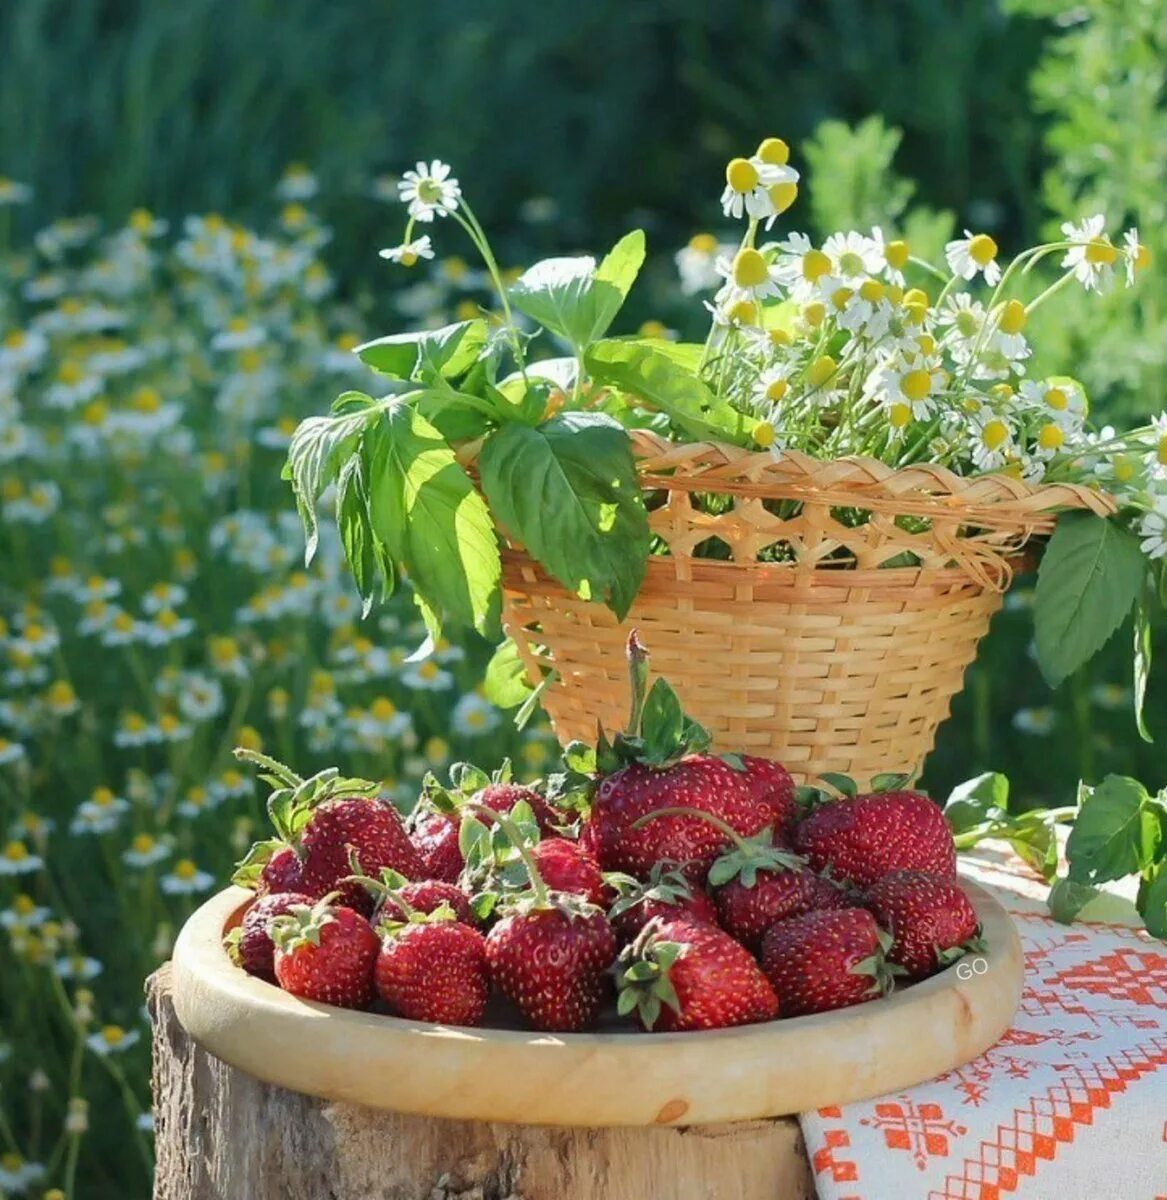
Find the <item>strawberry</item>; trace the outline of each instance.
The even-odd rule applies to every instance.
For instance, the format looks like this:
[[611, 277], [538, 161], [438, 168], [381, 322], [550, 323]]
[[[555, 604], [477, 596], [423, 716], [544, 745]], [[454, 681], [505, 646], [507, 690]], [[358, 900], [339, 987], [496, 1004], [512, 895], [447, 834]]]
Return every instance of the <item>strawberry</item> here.
[[534, 1029], [577, 1032], [596, 1020], [607, 989], [606, 974], [616, 956], [616, 938], [603, 911], [578, 896], [549, 890], [519, 828], [509, 818], [475, 803], [471, 811], [497, 824], [518, 853], [527, 872], [530, 888], [526, 893], [505, 900], [498, 920], [486, 938], [486, 952], [493, 983], [511, 1000]]
[[622, 945], [633, 941], [645, 925], [656, 917], [671, 918], [686, 915], [693, 919], [716, 925], [718, 921], [716, 908], [707, 891], [690, 883], [676, 865], [665, 862], [657, 864], [650, 873], [648, 882], [641, 882], [628, 875], [608, 875], [608, 883], [614, 886], [618, 894], [609, 911], [609, 918]]
[[440, 811], [415, 811], [411, 823], [411, 839], [422, 860], [427, 877], [452, 883], [456, 882], [463, 866], [463, 859], [458, 844], [460, 822], [456, 817]]
[[650, 1031], [683, 1031], [721, 1028], [768, 1020], [778, 1016], [779, 1006], [775, 992], [750, 953], [719, 927], [682, 915], [651, 921], [632, 944], [622, 952], [617, 970], [618, 1010], [623, 1016], [636, 1011], [643, 1027]]
[[609, 892], [597, 862], [587, 849], [575, 841], [560, 836], [542, 840], [531, 847], [530, 852], [549, 890], [578, 895], [596, 906], [607, 907]]
[[262, 867], [256, 889], [260, 895], [283, 893], [303, 893], [305, 886], [303, 875], [303, 865], [292, 846], [282, 845], [274, 851]]
[[304, 894], [291, 892], [271, 892], [260, 896], [250, 905], [241, 923], [226, 936], [225, 942], [232, 959], [248, 973], [275, 984], [274, 960], [275, 946], [268, 928], [273, 918], [289, 913], [297, 906], [311, 907], [314, 898]]
[[960, 884], [918, 871], [897, 871], [884, 876], [867, 891], [865, 903], [881, 926], [895, 938], [887, 958], [903, 968], [910, 979], [920, 979], [953, 962], [967, 951], [983, 948], [977, 914]]
[[794, 782], [789, 772], [778, 762], [747, 755], [742, 755], [741, 760], [745, 769], [747, 781], [753, 792], [755, 803], [770, 809], [772, 814], [769, 823], [775, 827], [776, 837], [780, 837], [792, 827], [799, 813]]
[[474, 795], [473, 800], [500, 814], [508, 815], [520, 801], [529, 805], [543, 834], [548, 834], [554, 831], [556, 816], [544, 798], [534, 788], [507, 782], [498, 782], [487, 785]]
[[893, 985], [895, 972], [885, 958], [892, 941], [866, 909], [857, 908], [813, 911], [779, 922], [771, 927], [762, 940], [761, 966], [778, 996], [784, 1017], [821, 1012], [860, 1003], [888, 993]]
[[657, 679], [646, 696], [647, 656], [634, 631], [629, 637], [628, 652], [632, 682], [632, 707], [628, 732], [618, 735], [611, 745], [602, 734], [596, 761], [603, 778], [596, 790], [585, 836], [604, 868], [646, 878], [654, 865], [666, 858], [685, 864], [686, 873], [696, 882], [702, 882], [710, 864], [729, 843], [725, 834], [694, 815], [681, 814], [641, 827], [640, 820], [660, 809], [699, 810], [713, 815], [745, 837], [774, 824], [783, 808], [773, 775], [751, 774], [744, 760], [732, 755], [725, 759], [700, 752], [709, 745], [709, 733], [683, 715], [679, 701], [664, 679]]
[[890, 871], [905, 869], [923, 870], [945, 879], [956, 879], [956, 852], [951, 832], [939, 806], [918, 791], [894, 790], [845, 797], [825, 802], [797, 825], [794, 831], [795, 849], [807, 857], [812, 869], [865, 888]]
[[407, 1019], [462, 1026], [475, 1026], [481, 1024], [489, 993], [489, 971], [483, 934], [454, 917], [453, 910], [446, 905], [427, 915], [414, 911], [403, 923], [391, 922], [381, 925], [382, 943], [375, 967], [376, 990], [394, 1014]]
[[763, 937], [770, 927], [787, 918], [811, 911], [850, 907], [842, 890], [802, 865], [758, 869], [751, 884], [739, 875], [713, 891], [720, 923], [729, 933], [754, 953], [759, 952]]
[[276, 979], [283, 989], [301, 998], [356, 1009], [368, 1007], [374, 997], [373, 971], [380, 949], [380, 940], [365, 918], [351, 908], [334, 904], [331, 897], [325, 897], [312, 906], [300, 905], [271, 921], [271, 933], [275, 944], [274, 967]]
[[407, 915], [406, 908], [396, 901], [403, 900], [409, 909], [424, 915], [432, 913], [444, 904], [450, 908], [458, 922], [472, 926], [476, 924], [466, 894], [455, 885], [442, 880], [424, 880], [408, 882], [401, 878], [396, 891], [387, 894], [378, 915], [381, 919], [402, 920]]

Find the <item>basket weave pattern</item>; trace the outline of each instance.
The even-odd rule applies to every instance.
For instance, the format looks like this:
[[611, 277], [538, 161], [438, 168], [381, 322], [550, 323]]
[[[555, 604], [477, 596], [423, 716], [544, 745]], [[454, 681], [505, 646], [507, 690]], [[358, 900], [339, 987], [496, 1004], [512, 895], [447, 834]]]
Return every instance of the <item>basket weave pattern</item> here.
[[[561, 740], [594, 738], [598, 722], [611, 732], [624, 726], [629, 697], [623, 648], [629, 628], [638, 627], [654, 672], [671, 680], [689, 713], [712, 731], [715, 747], [778, 758], [802, 781], [826, 771], [844, 771], [864, 783], [880, 772], [917, 772], [1011, 580], [1014, 560], [1031, 536], [1051, 532], [1057, 511], [1080, 507], [1104, 515], [1114, 510], [1109, 497], [1079, 485], [1034, 486], [1004, 475], [963, 478], [933, 464], [894, 470], [872, 459], [821, 461], [791, 451], [780, 458], [712, 443], [677, 445], [644, 431], [632, 435], [653, 529], [670, 551], [650, 559], [645, 582], [624, 624], [608, 609], [568, 593], [517, 547], [504, 553], [504, 621], [533, 680], [558, 672], [542, 699]], [[696, 494], [726, 497], [725, 511], [709, 512], [693, 502]], [[725, 559], [693, 556], [710, 537], [720, 540]], [[799, 501], [791, 516], [776, 515], [763, 501]], [[856, 510], [869, 516], [863, 524], [847, 523]]]

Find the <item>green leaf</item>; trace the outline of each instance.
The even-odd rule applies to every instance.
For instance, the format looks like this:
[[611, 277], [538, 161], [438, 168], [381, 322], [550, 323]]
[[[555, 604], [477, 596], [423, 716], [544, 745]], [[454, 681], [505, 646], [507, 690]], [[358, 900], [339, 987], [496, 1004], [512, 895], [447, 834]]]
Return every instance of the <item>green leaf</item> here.
[[496, 624], [499, 599], [500, 558], [493, 523], [485, 504], [440, 433], [415, 408], [396, 402], [385, 409], [383, 417], [366, 431], [368, 504], [372, 529], [391, 556], [405, 566], [417, 595], [434, 625], [448, 617], [487, 636]]
[[520, 731], [524, 729], [538, 707], [542, 694], [559, 679], [559, 674], [555, 669], [546, 674], [543, 678], [531, 692], [516, 712], [513, 723], [516, 729]]
[[963, 833], [988, 820], [995, 814], [1005, 815], [1008, 811], [1009, 781], [1004, 774], [993, 772], [987, 772], [960, 784], [951, 792], [944, 808], [944, 814], [954, 834]]
[[637, 396], [647, 406], [663, 412], [687, 436], [700, 440], [713, 439], [746, 445], [752, 423], [726, 401], [717, 397], [699, 376], [659, 350], [635, 341], [605, 340], [591, 347], [585, 355], [585, 364], [594, 381]]
[[857, 783], [850, 777], [844, 774], [832, 772], [827, 772], [819, 775], [821, 779], [837, 792], [846, 797], [855, 797], [858, 793]]
[[356, 353], [364, 363], [381, 373], [395, 378], [431, 380], [436, 377], [453, 378], [469, 368], [486, 344], [489, 330], [485, 320], [476, 318], [433, 330], [424, 330], [392, 335], [357, 346]]
[[1132, 608], [1146, 580], [1147, 566], [1137, 538], [1115, 522], [1092, 514], [1072, 513], [1061, 516], [1041, 562], [1035, 596], [1035, 624], [1037, 659], [1042, 672], [1050, 686], [1056, 687], [1088, 660], [1109, 640]]
[[495, 518], [564, 586], [585, 598], [607, 603], [621, 619], [628, 611], [643, 579], [649, 547], [648, 521], [627, 435], [616, 422], [599, 413], [565, 412], [534, 428], [517, 423], [507, 424], [484, 442], [479, 461], [482, 485]]
[[566, 338], [578, 352], [603, 335], [620, 309], [642, 265], [645, 253], [644, 232], [636, 230], [623, 237], [598, 267], [591, 256], [552, 258], [536, 263], [508, 290], [508, 296], [515, 306], [545, 327]]
[[1167, 939], [1167, 859], [1163, 859], [1156, 866], [1147, 884], [1140, 889], [1139, 908], [1149, 933], [1156, 938]]
[[1078, 882], [1063, 877], [1055, 882], [1047, 899], [1047, 905], [1054, 920], [1064, 924], [1071, 924], [1083, 907], [1099, 896], [1099, 890], [1091, 885]]
[[301, 422], [293, 434], [283, 475], [290, 480], [306, 537], [306, 562], [312, 562], [318, 543], [318, 525], [316, 513], [316, 503], [320, 495], [335, 479], [340, 468], [357, 450], [363, 432], [377, 417], [377, 411], [371, 398], [361, 393], [345, 393], [341, 400], [351, 400], [351, 408], [339, 415], [308, 418]]
[[387, 567], [386, 584], [396, 579], [396, 568], [387, 555], [379, 555], [374, 545], [375, 539], [369, 522], [367, 498], [362, 471], [362, 457], [358, 454], [348, 459], [338, 474], [336, 493], [336, 518], [344, 554], [363, 602], [363, 615], [367, 616], [372, 604], [378, 571], [383, 567]]
[[1130, 777], [1108, 775], [1100, 785], [1084, 790], [1078, 814], [1066, 848], [1070, 879], [1076, 882], [1099, 884], [1144, 871], [1155, 861], [1164, 833], [1159, 815], [1143, 785]]
[[1147, 727], [1144, 714], [1145, 699], [1152, 658], [1151, 624], [1148, 604], [1145, 597], [1136, 604], [1134, 622], [1133, 694], [1136, 728], [1141, 738], [1150, 744], [1154, 740]]
[[483, 688], [486, 699], [499, 708], [508, 709], [520, 706], [529, 696], [533, 690], [527, 678], [526, 669], [512, 640], [508, 639], [499, 645], [487, 666], [484, 677]]
[[563, 762], [569, 770], [581, 775], [593, 775], [597, 769], [597, 757], [595, 748], [582, 741], [576, 740], [571, 742], [563, 749]]
[[657, 677], [650, 689], [644, 704], [641, 725], [641, 734], [644, 743], [645, 761], [665, 763], [675, 756], [685, 728], [685, 716], [680, 700], [670, 685], [662, 678]]

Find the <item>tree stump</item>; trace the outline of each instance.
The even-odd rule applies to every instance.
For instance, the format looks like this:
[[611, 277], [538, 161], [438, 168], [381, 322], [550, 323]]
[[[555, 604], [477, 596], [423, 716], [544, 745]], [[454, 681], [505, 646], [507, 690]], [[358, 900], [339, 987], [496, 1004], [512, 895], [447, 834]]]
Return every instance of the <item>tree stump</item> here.
[[179, 1025], [171, 999], [169, 967], [164, 965], [146, 984], [152, 1018], [157, 1161], [154, 1200], [812, 1200], [815, 1193], [798, 1124], [790, 1118], [721, 1125], [656, 1128], [562, 1128], [446, 1120], [330, 1102], [263, 1083], [202, 1050]]

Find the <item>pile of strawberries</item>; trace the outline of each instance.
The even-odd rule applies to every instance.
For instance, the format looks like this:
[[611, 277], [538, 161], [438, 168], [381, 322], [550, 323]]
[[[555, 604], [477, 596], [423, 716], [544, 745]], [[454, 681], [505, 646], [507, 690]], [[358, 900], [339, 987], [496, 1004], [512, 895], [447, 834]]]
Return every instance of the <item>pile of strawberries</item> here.
[[351, 1008], [374, 1007], [413, 1020], [468, 1026], [520, 1019], [539, 1030], [576, 1031], [593, 1027], [606, 1011], [657, 1032], [710, 1029], [830, 1010], [879, 998], [898, 983], [931, 975], [979, 943], [978, 918], [957, 880], [953, 839], [940, 809], [923, 794], [895, 786], [861, 795], [845, 777], [829, 776], [833, 796], [798, 788], [780, 764], [748, 756], [710, 754], [708, 733], [684, 715], [673, 690], [660, 678], [647, 689], [647, 656], [634, 635], [628, 642], [634, 704], [628, 730], [591, 748], [575, 743], [565, 751], [564, 770], [538, 786], [519, 786], [506, 769], [492, 777], [463, 763], [453, 769], [448, 787], [428, 776], [417, 806], [405, 822], [368, 781], [344, 779], [333, 769], [306, 780], [264, 756], [239, 752], [260, 765], [273, 790], [268, 806], [277, 837], [255, 846], [234, 877], [258, 895], [227, 943], [241, 968], [303, 998]]

